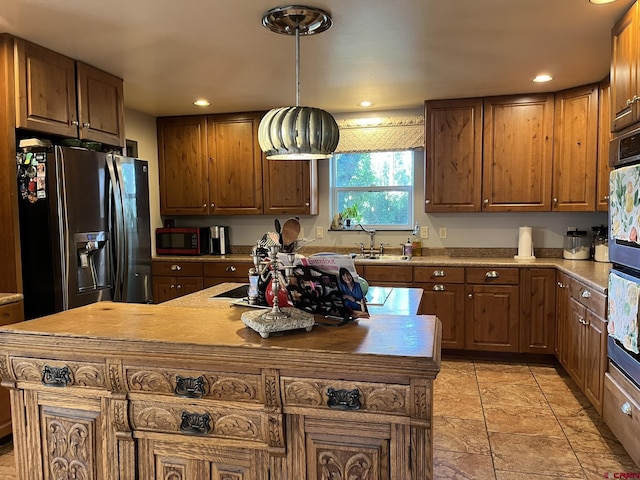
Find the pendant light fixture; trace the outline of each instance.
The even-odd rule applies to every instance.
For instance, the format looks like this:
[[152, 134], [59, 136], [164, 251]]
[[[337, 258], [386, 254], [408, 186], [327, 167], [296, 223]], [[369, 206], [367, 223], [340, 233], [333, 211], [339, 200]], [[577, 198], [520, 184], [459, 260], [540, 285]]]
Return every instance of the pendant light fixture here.
[[291, 6], [273, 8], [265, 13], [262, 20], [263, 26], [276, 33], [295, 36], [296, 43], [295, 56], [296, 80], [296, 106], [271, 109], [261, 120], [258, 131], [259, 144], [267, 159], [278, 160], [293, 160], [326, 159], [331, 157], [339, 143], [339, 131], [336, 121], [328, 112], [317, 108], [300, 106], [300, 36], [322, 33], [331, 27], [332, 21], [327, 12], [313, 7], [295, 5]]

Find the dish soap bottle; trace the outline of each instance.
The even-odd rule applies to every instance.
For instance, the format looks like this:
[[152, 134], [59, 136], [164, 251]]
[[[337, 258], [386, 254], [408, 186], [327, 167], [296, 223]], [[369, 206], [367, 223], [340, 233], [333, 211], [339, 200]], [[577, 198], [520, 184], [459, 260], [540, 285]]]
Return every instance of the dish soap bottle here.
[[419, 230], [419, 226], [417, 222], [416, 223], [414, 229], [412, 233], [412, 255], [415, 256], [421, 256], [422, 254], [422, 243], [421, 239], [418, 235]]
[[403, 246], [403, 256], [408, 258], [409, 260], [412, 256], [412, 244], [409, 238], [408, 238], [406, 243]]

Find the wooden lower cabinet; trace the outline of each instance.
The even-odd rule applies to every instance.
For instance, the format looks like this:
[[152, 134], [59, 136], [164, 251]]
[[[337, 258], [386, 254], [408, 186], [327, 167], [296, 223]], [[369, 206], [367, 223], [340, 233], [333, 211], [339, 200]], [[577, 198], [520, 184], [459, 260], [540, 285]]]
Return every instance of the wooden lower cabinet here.
[[466, 269], [467, 281], [466, 289], [467, 295], [465, 307], [466, 331], [466, 348], [470, 350], [479, 350], [497, 352], [519, 352], [519, 326], [520, 322], [519, 293], [519, 268], [500, 268], [496, 269], [475, 267]]
[[160, 303], [202, 290], [204, 288], [203, 277], [203, 267], [202, 263], [194, 262], [179, 262], [168, 260], [157, 261], [153, 260], [152, 267], [153, 303]]
[[[0, 386], [0, 439], [12, 433], [11, 411], [9, 390]], [[24, 308], [23, 301], [19, 301], [17, 302], [0, 305], [0, 325], [7, 325], [19, 322], [24, 320]]]
[[242, 283], [248, 283], [248, 279], [249, 269], [253, 267], [253, 263], [249, 261], [244, 262], [234, 261], [225, 262], [206, 263], [203, 265], [204, 281], [204, 288], [208, 288], [220, 284], [229, 282]]
[[522, 268], [520, 274], [521, 311], [520, 324], [520, 352], [547, 354], [554, 354], [555, 344], [556, 274], [555, 269], [547, 268]]
[[556, 324], [555, 347], [554, 351], [556, 358], [565, 369], [568, 369], [569, 334], [568, 330], [569, 318], [570, 294], [569, 284], [571, 280], [569, 276], [562, 272], [558, 272], [556, 286]]

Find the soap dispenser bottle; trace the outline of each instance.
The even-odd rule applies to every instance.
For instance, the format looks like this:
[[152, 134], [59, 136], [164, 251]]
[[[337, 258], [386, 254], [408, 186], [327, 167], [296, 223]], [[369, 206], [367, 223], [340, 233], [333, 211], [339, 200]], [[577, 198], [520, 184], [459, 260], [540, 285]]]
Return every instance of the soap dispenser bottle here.
[[403, 256], [408, 258], [409, 260], [412, 256], [412, 243], [409, 237], [406, 242], [403, 246]]

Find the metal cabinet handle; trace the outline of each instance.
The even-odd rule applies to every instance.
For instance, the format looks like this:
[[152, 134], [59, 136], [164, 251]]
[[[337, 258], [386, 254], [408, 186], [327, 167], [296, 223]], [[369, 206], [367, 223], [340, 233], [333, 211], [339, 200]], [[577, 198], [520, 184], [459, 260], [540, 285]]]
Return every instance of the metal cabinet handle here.
[[175, 287], [174, 283], [173, 285], [172, 283], [170, 286], [171, 289], [174, 289]]
[[235, 272], [237, 270], [235, 266], [230, 266], [226, 268], [225, 271], [230, 272]]
[[206, 208], [207, 206], [206, 202], [204, 205], [203, 203], [203, 208]]
[[581, 292], [582, 299], [583, 298], [589, 298], [591, 297], [591, 293], [589, 291], [585, 290]]
[[611, 198], [610, 197], [609, 195], [605, 195], [603, 198], [603, 200], [607, 201]]
[[183, 411], [181, 417], [180, 431], [191, 434], [207, 435], [211, 430], [211, 417], [208, 413], [200, 414]]
[[205, 383], [204, 378], [202, 375], [196, 378], [190, 377], [183, 377], [179, 375], [176, 375], [176, 385], [174, 389], [175, 396], [190, 398], [202, 398], [205, 393]]
[[181, 289], [182, 287], [181, 283], [180, 285], [179, 283], [176, 287], [177, 289]]
[[446, 289], [445, 285], [439, 284], [432, 286], [432, 290], [438, 292], [443, 291], [447, 290]]
[[214, 208], [215, 204], [213, 203], [211, 203], [210, 206], [212, 208]]
[[558, 204], [558, 200], [557, 198], [553, 198], [553, 200], [552, 198], [553, 204], [557, 205]]
[[71, 124], [74, 126], [78, 126], [79, 124], [80, 123], [76, 120], [72, 120], [74, 121], [71, 121]]
[[309, 202], [305, 202], [305, 206], [308, 207], [310, 206], [310, 203]]
[[433, 276], [436, 277], [445, 277], [446, 275], [445, 271], [443, 270], [436, 270], [433, 272]]
[[428, 199], [426, 199], [425, 202], [425, 204], [429, 204], [432, 202]]
[[493, 270], [486, 273], [485, 277], [488, 279], [492, 279], [497, 278], [499, 277], [499, 273], [497, 271]]
[[557, 284], [558, 287], [561, 288], [566, 288], [566, 284], [565, 284], [562, 282], [558, 281]]
[[468, 296], [469, 299], [472, 299], [473, 298], [473, 294], [471, 293], [469, 293]]
[[182, 270], [182, 267], [179, 265], [174, 264], [170, 266], [171, 271], [178, 271]]
[[625, 402], [621, 407], [621, 411], [625, 414], [629, 416], [632, 416], [632, 408], [629, 402]]
[[81, 125], [85, 128], [89, 128], [90, 127], [90, 123], [84, 123]]
[[335, 389], [330, 386], [327, 390], [327, 406], [334, 409], [345, 410], [357, 410], [361, 408], [360, 396], [360, 392], [358, 388], [355, 388], [351, 390], [341, 389]]

